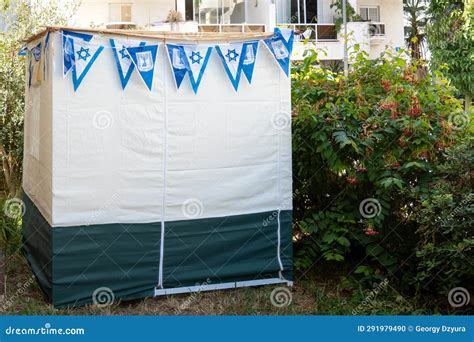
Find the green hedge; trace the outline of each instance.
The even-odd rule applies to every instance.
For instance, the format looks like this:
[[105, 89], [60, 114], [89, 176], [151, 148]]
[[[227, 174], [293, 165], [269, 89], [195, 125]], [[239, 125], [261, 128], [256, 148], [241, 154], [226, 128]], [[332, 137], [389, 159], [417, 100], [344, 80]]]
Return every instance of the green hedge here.
[[[297, 247], [296, 252], [296, 267], [307, 269], [320, 259], [338, 262], [351, 261], [356, 263], [355, 272], [368, 279], [389, 276], [409, 290], [430, 291], [443, 294], [454, 286], [467, 286], [473, 274], [473, 258], [474, 234], [472, 222], [472, 210], [467, 209], [472, 202], [472, 143], [471, 115], [463, 112], [461, 104], [453, 95], [453, 89], [438, 75], [430, 76], [422, 67], [410, 65], [401, 53], [395, 54], [387, 53], [375, 60], [369, 60], [363, 51], [354, 55], [351, 73], [347, 77], [316, 67], [317, 55], [311, 54], [295, 68], [293, 74], [293, 145], [295, 198], [294, 205]], [[447, 225], [441, 228], [439, 221], [452, 216]]]

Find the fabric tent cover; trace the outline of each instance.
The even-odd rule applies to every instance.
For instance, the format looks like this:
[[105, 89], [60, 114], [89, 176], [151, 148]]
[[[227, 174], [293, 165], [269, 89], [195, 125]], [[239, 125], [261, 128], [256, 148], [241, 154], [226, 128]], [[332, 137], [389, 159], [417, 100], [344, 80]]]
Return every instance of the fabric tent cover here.
[[[147, 90], [137, 72], [133, 73], [126, 89], [122, 89], [108, 40], [112, 38], [156, 44], [161, 41], [148, 37], [126, 37], [109, 34], [94, 37], [94, 43], [106, 46], [75, 93], [70, 77], [62, 77], [62, 32], [51, 32], [44, 62], [45, 79], [26, 90], [25, 142], [23, 187], [26, 213], [23, 219], [24, 253], [42, 289], [56, 307], [74, 306], [92, 303], [96, 289], [110, 288], [115, 299], [131, 299], [162, 294], [168, 290], [224, 284], [243, 284], [258, 280], [263, 284], [268, 280], [292, 281], [292, 212], [290, 96], [290, 82], [261, 41], [251, 85], [243, 79], [236, 93], [214, 49], [211, 56], [198, 93], [185, 81], [177, 91], [163, 43], [159, 48], [152, 92]], [[41, 36], [28, 43], [29, 48], [46, 38]], [[289, 121], [284, 126], [279, 123], [283, 119]]]

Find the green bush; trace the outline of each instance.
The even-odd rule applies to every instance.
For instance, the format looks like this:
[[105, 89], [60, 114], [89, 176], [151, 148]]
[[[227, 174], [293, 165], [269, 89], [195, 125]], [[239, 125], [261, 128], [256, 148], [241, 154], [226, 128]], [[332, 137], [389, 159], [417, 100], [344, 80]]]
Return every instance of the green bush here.
[[474, 141], [470, 139], [464, 143], [448, 149], [445, 154], [443, 162], [435, 166], [432, 181], [427, 192], [420, 195], [413, 191], [408, 194], [413, 199], [412, 220], [418, 224], [417, 234], [420, 238], [416, 247], [417, 265], [417, 274], [415, 280], [418, 287], [446, 294], [455, 286], [470, 288], [474, 282], [474, 153]]
[[436, 179], [432, 177], [446, 158], [446, 150], [459, 144], [469, 132], [468, 117], [446, 81], [434, 76], [419, 77], [419, 66], [410, 65], [401, 54], [386, 54], [375, 60], [369, 60], [364, 52], [357, 52], [353, 57], [352, 71], [347, 77], [313, 66], [317, 58], [313, 53], [295, 68], [293, 75], [293, 106], [295, 114], [293, 125], [293, 145], [295, 198], [294, 205], [296, 228], [296, 267], [308, 268], [321, 258], [334, 261], [344, 261], [349, 256], [358, 262], [355, 271], [367, 277], [371, 273], [379, 278], [384, 274], [397, 278], [404, 284], [410, 284], [414, 277], [422, 282], [421, 271], [428, 277], [435, 276], [436, 270], [421, 264], [431, 257], [421, 242], [436, 228], [428, 222], [422, 223], [423, 215], [415, 215], [422, 205], [421, 196], [430, 196]]
[[22, 240], [21, 227], [21, 220], [23, 207], [20, 201], [13, 199], [8, 200], [0, 196], [0, 208], [2, 211], [0, 217], [0, 247], [9, 255], [16, 254], [20, 249]]
[[13, 3], [7, 2], [0, 9], [0, 21], [7, 27], [6, 31], [1, 33], [0, 46], [0, 156], [2, 163], [2, 172], [0, 172], [0, 189], [5, 188], [11, 197], [16, 195], [21, 182], [23, 143], [23, 118], [25, 103], [24, 99], [25, 83], [25, 57], [19, 56], [18, 53], [24, 44], [25, 39], [41, 30], [46, 26], [66, 25], [69, 19], [76, 11], [78, 4], [77, 0], [62, 2], [58, 0], [51, 0], [46, 2], [38, 1], [31, 2], [23, 1]]

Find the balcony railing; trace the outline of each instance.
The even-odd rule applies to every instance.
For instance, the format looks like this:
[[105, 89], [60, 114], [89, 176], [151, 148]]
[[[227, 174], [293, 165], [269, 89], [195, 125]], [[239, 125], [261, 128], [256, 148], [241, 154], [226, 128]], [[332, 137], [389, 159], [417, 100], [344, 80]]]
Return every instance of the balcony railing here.
[[265, 32], [267, 27], [263, 24], [198, 24], [198, 32]]
[[[277, 26], [292, 28], [295, 32], [295, 36], [297, 41], [303, 41], [305, 40], [326, 42], [331, 41], [338, 41], [338, 35], [336, 29], [335, 24], [281, 24]], [[385, 30], [385, 24], [378, 22], [368, 22], [369, 28], [369, 34], [372, 40], [375, 39], [383, 39], [386, 33]]]
[[385, 24], [381, 23], [371, 22], [369, 22], [369, 35], [372, 37], [384, 37], [385, 35]]
[[319, 41], [324, 42], [337, 41], [338, 39], [337, 30], [336, 32], [335, 24], [281, 24], [277, 26], [290, 28], [294, 30], [295, 34], [295, 41], [303, 41], [307, 40], [312, 41]]

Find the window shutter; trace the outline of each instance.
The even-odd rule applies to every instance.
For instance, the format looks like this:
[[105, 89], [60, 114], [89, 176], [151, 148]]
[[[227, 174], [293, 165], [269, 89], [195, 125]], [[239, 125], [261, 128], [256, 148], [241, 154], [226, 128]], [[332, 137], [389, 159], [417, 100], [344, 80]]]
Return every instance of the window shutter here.
[[121, 10], [120, 5], [114, 4], [109, 4], [109, 21], [114, 22], [120, 21], [121, 19]]
[[378, 7], [370, 7], [372, 8], [368, 8], [368, 14], [369, 20], [376, 22], [377, 22], [381, 21], [379, 19]]
[[121, 21], [126, 22], [131, 22], [132, 20], [132, 10], [131, 5], [122, 5], [121, 8]]

